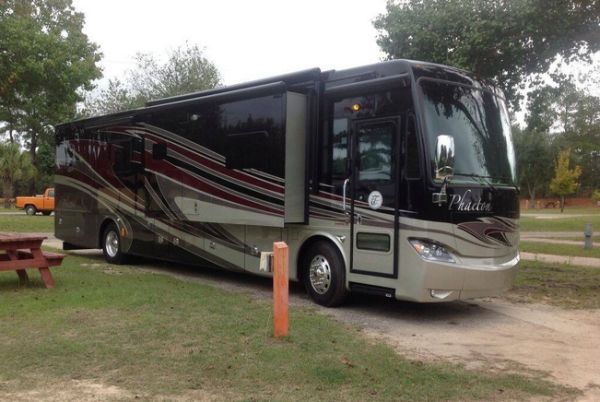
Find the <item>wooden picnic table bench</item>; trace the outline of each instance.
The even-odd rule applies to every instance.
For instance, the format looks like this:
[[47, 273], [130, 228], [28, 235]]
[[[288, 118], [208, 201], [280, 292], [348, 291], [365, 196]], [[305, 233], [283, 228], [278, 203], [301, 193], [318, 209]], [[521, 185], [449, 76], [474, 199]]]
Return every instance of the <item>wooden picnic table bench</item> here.
[[48, 252], [41, 250], [42, 242], [48, 237], [40, 235], [20, 233], [0, 233], [0, 272], [13, 270], [17, 272], [19, 278], [22, 283], [28, 281], [27, 269], [38, 269], [46, 288], [54, 288], [55, 285], [49, 267], [61, 265], [64, 257], [62, 254]]

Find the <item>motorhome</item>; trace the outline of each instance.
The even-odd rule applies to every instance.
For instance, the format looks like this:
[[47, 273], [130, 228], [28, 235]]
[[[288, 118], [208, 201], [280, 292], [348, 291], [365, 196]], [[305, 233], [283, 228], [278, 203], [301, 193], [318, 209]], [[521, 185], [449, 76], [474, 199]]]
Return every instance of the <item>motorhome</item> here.
[[499, 294], [512, 284], [518, 261], [518, 190], [515, 184], [515, 160], [508, 114], [502, 92], [492, 83], [457, 68], [408, 60], [393, 60], [350, 69], [323, 71], [317, 68], [246, 83], [148, 102], [143, 108], [65, 123], [56, 127], [56, 193], [55, 232], [66, 248], [101, 248], [107, 261], [120, 264], [130, 254], [201, 266], [211, 266], [268, 276], [272, 273], [261, 270], [261, 256], [272, 250], [273, 241], [285, 241], [289, 247], [289, 278], [303, 282], [313, 300], [328, 307], [341, 304], [349, 292], [363, 292], [418, 302], [439, 302]]

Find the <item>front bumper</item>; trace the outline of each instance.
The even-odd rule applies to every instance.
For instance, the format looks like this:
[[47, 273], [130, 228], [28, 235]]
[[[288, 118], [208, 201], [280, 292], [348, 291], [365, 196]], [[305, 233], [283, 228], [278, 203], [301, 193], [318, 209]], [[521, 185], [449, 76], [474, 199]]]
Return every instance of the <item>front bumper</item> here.
[[396, 295], [396, 299], [409, 300], [420, 302], [441, 302], [499, 295], [511, 287], [517, 272], [518, 263], [520, 259], [518, 254], [501, 258], [462, 258], [459, 264], [426, 261], [419, 258], [412, 266], [411, 272], [406, 275], [400, 275]]

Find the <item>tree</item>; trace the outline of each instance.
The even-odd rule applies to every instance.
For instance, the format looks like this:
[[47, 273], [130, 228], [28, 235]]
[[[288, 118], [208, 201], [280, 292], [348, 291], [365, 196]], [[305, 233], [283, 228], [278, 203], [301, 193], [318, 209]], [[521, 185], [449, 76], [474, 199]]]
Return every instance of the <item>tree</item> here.
[[592, 54], [600, 49], [600, 0], [488, 0], [406, 0], [400, 2], [388, 1], [386, 12], [375, 19], [374, 24], [379, 33], [377, 42], [389, 58], [407, 58], [446, 64], [467, 69], [479, 76], [495, 79], [504, 90], [514, 109], [518, 109], [518, 90], [523, 88], [526, 79], [534, 74], [545, 73], [558, 55], [567, 62], [581, 59], [589, 61]]
[[9, 200], [14, 197], [14, 189], [15, 183], [19, 180], [27, 180], [34, 176], [36, 170], [31, 160], [30, 154], [21, 151], [19, 145], [14, 143], [7, 143], [5, 144], [0, 144], [0, 177], [3, 187], [3, 194], [5, 201], [5, 207], [9, 207]]
[[84, 114], [89, 116], [115, 112], [143, 106], [149, 100], [179, 95], [213, 88], [220, 85], [220, 75], [216, 66], [204, 56], [203, 51], [196, 45], [187, 45], [177, 48], [169, 53], [167, 60], [163, 63], [150, 54], [137, 54], [136, 59], [136, 66], [126, 74], [126, 81], [115, 79], [110, 80], [107, 88], [103, 90], [98, 94], [89, 96], [84, 106]]
[[600, 189], [596, 190], [592, 193], [592, 200], [596, 202], [599, 207], [600, 205]]
[[560, 149], [571, 148], [573, 161], [582, 168], [579, 191], [588, 195], [595, 189], [600, 187], [600, 98], [592, 95], [585, 89], [578, 89], [571, 77], [553, 77], [554, 84], [538, 88], [529, 94], [528, 113], [526, 118], [527, 130], [536, 130], [544, 132], [553, 138], [553, 144]]
[[573, 169], [569, 169], [571, 149], [567, 149], [560, 152], [556, 161], [554, 177], [550, 184], [550, 191], [561, 197], [561, 212], [564, 212], [564, 202], [565, 196], [575, 193], [577, 191], [578, 183], [578, 179], [581, 174], [581, 169], [578, 165]]
[[21, 132], [27, 143], [32, 161], [36, 163], [36, 153], [40, 141], [50, 141], [49, 134], [53, 125], [73, 117], [76, 110], [76, 103], [82, 99], [78, 93], [82, 89], [91, 89], [91, 82], [101, 76], [101, 72], [97, 64], [101, 57], [97, 46], [89, 40], [83, 32], [84, 16], [73, 8], [71, 0], [5, 0], [0, 3], [0, 119], [6, 122], [6, 129], [11, 139], [14, 132]]
[[88, 117], [96, 115], [110, 114], [125, 110], [135, 109], [144, 105], [145, 100], [135, 95], [123, 82], [118, 79], [110, 79], [107, 88], [101, 90], [97, 93], [89, 93], [86, 97], [81, 113], [84, 117]]
[[547, 132], [535, 129], [527, 128], [522, 130], [515, 126], [513, 133], [519, 185], [526, 190], [530, 200], [530, 207], [534, 209], [536, 197], [539, 193], [545, 191], [552, 177], [553, 163], [553, 155], [549, 136]]
[[201, 90], [213, 88], [220, 84], [220, 73], [214, 64], [204, 57], [203, 52], [198, 46], [186, 44], [186, 47], [179, 47], [170, 52], [167, 62], [162, 64], [149, 54], [138, 54], [137, 59], [137, 68], [131, 73], [131, 81], [134, 92], [141, 97], [147, 100], [168, 97]]
[[576, 91], [570, 95], [573, 99], [574, 107], [569, 113], [565, 113], [566, 119], [564, 119], [564, 131], [557, 136], [557, 142], [564, 148], [571, 148], [573, 151], [573, 158], [576, 163], [581, 166], [582, 173], [580, 179], [581, 190], [588, 195], [595, 189], [600, 187], [600, 98], [588, 95], [580, 91]]
[[45, 188], [53, 186], [54, 179], [55, 159], [55, 154], [56, 148], [54, 145], [47, 142], [42, 142], [38, 149], [38, 159], [37, 176], [35, 192], [40, 194]]

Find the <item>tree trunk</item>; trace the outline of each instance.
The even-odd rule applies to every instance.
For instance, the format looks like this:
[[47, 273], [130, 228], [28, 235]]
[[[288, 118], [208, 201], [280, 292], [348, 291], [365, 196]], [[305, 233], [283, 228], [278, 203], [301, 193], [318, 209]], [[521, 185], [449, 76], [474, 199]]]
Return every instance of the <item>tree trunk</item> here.
[[530, 199], [530, 201], [529, 208], [531, 209], [535, 208], [535, 197], [536, 195], [535, 186], [531, 187], [533, 186], [528, 185], [528, 191]]
[[563, 213], [564, 209], [564, 207], [565, 197], [563, 196], [561, 196], [560, 204], [561, 208], [561, 213]]
[[[37, 149], [37, 134], [36, 132], [32, 130], [31, 135], [30, 152], [33, 166], [37, 168], [36, 147]], [[33, 175], [30, 182], [29, 190], [30, 194], [36, 194], [36, 175]]]
[[11, 204], [10, 201], [13, 197], [14, 195], [13, 183], [9, 180], [4, 180], [3, 185], [4, 206], [6, 208], [10, 208]]

